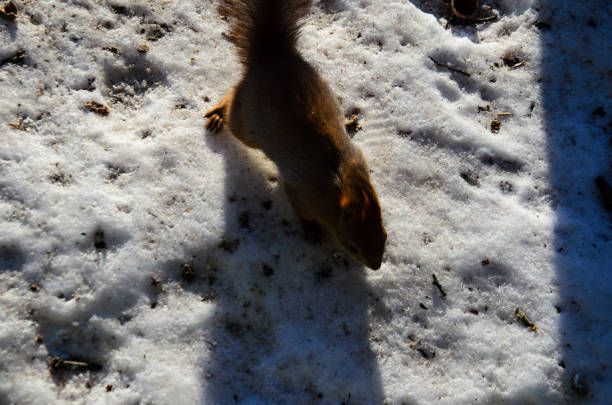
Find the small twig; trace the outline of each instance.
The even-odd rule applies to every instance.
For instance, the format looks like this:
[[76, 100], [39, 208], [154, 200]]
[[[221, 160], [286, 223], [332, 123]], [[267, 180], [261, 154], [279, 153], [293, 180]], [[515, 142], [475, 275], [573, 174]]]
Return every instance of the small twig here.
[[513, 116], [513, 113], [507, 112], [499, 112], [501, 113], [497, 113], [497, 117], [506, 117]]
[[88, 368], [89, 366], [89, 364], [85, 362], [76, 361], [68, 360], [62, 360], [63, 364]]
[[89, 368], [89, 364], [85, 362], [62, 359], [60, 356], [55, 356], [50, 360], [49, 366], [52, 372], [57, 372], [67, 368], [67, 366]]
[[436, 275], [434, 274], [432, 274], [433, 281], [432, 284], [437, 287], [442, 297], [446, 297], [446, 295], [447, 295], [442, 286], [439, 282]]
[[519, 309], [521, 308], [517, 306], [515, 310], [515, 314], [517, 318], [523, 325], [527, 327], [531, 330], [537, 333], [538, 329], [534, 323], [530, 320], [524, 312]]
[[15, 129], [23, 130], [23, 117], [17, 115], [17, 122], [9, 122], [8, 125]]
[[483, 23], [495, 20], [499, 18], [499, 14], [492, 14], [492, 15], [485, 17], [477, 18], [471, 17], [473, 18], [461, 18], [454, 15], [451, 17], [454, 17], [453, 21], [457, 23], [456, 24], [465, 26], [473, 24]]
[[493, 15], [486, 17], [475, 19], [473, 20], [476, 22], [485, 22], [494, 20], [498, 18], [498, 16], [497, 14], [493, 14]]
[[108, 107], [92, 100], [87, 102], [84, 105], [86, 109], [92, 112], [94, 112], [100, 115], [105, 116], [109, 115], [110, 111]]
[[437, 60], [430, 56], [429, 59], [437, 65], [448, 69], [455, 72], [462, 74], [468, 77], [472, 76], [468, 73], [462, 70], [441, 62], [437, 61]]

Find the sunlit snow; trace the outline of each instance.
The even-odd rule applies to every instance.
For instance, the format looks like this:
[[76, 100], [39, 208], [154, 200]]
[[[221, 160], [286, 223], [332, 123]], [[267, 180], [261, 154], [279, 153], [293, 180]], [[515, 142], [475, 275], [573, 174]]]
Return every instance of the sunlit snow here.
[[273, 164], [259, 152], [246, 149], [226, 131], [216, 135], [205, 132], [203, 116], [239, 78], [241, 69], [216, 0], [19, 0], [17, 21], [0, 20], [0, 404], [421, 404], [609, 404], [612, 399], [612, 214], [606, 211], [605, 189], [595, 185], [599, 175], [612, 184], [612, 44], [612, 6], [606, 1], [481, 0], [480, 21], [459, 22], [441, 0], [316, 0], [302, 32], [299, 49], [332, 85], [348, 118], [358, 119], [353, 141], [364, 151], [379, 195], [389, 236], [382, 268], [375, 272], [362, 267], [330, 241], [322, 245], [308, 244], [284, 194]]

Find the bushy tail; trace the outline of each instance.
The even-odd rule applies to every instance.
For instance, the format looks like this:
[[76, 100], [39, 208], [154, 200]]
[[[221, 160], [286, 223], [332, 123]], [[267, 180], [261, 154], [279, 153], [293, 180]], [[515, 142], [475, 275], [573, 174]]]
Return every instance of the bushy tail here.
[[270, 58], [296, 53], [296, 44], [302, 19], [308, 11], [312, 0], [223, 0], [220, 10], [221, 14], [233, 18], [230, 34], [230, 38], [237, 47], [242, 62], [248, 66]]

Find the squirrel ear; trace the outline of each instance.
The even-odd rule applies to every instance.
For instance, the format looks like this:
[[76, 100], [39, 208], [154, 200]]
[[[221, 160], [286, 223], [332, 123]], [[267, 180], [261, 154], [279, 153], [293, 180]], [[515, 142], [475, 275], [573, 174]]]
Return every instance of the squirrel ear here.
[[348, 206], [351, 201], [351, 199], [349, 193], [344, 190], [341, 192], [340, 203], [340, 208], [344, 209], [345, 208]]
[[365, 209], [371, 205], [371, 201], [367, 194], [364, 190], [358, 190], [361, 194], [360, 198], [356, 196], [348, 190], [342, 190], [340, 198], [340, 207], [344, 209], [348, 206], [352, 204], [354, 205], [358, 205]]
[[362, 191], [363, 195], [363, 203], [361, 215], [362, 219], [365, 219], [367, 215], [368, 211], [370, 211], [372, 204], [370, 199], [366, 193]]
[[354, 209], [353, 198], [348, 190], [343, 190], [341, 194], [339, 204], [341, 215], [341, 221], [345, 226], [349, 224], [354, 216]]

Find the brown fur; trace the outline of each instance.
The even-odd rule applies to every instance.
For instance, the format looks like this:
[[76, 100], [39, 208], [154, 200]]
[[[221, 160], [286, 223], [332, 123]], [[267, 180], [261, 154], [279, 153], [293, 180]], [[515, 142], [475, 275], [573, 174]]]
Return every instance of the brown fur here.
[[300, 21], [308, 11], [312, 0], [224, 0], [220, 8], [220, 13], [234, 19], [229, 36], [238, 49], [242, 62], [248, 64], [257, 63], [268, 58], [273, 54], [295, 52], [295, 46], [301, 25]]
[[278, 167], [289, 199], [297, 215], [305, 224], [315, 222], [332, 235], [343, 247], [364, 264], [373, 269], [380, 267], [386, 239], [378, 197], [370, 181], [368, 167], [360, 151], [350, 142], [343, 124], [343, 116], [332, 91], [312, 66], [303, 60], [295, 48], [301, 19], [307, 12], [310, 2], [305, 0], [225, 0], [222, 11], [235, 19], [231, 32], [231, 38], [238, 48], [245, 70], [243, 78], [216, 107], [207, 112], [207, 128], [217, 133], [227, 123], [232, 133], [249, 147], [261, 149]]

